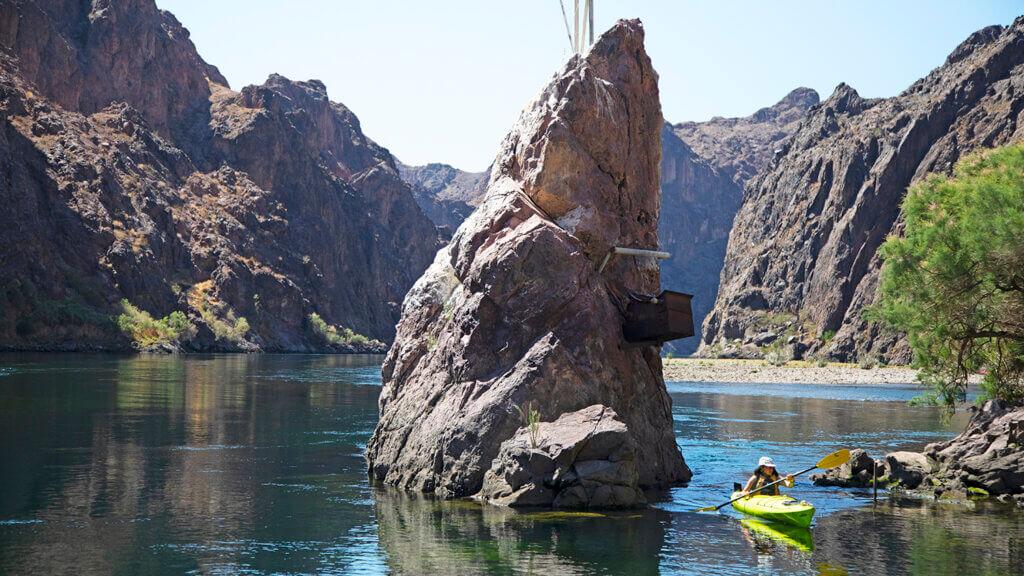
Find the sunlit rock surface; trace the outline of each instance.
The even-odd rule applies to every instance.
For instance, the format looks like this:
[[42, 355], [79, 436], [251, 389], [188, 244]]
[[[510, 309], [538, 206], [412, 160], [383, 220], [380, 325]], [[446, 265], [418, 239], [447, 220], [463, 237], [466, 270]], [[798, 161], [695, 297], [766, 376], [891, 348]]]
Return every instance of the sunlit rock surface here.
[[501, 445], [523, 425], [514, 405], [536, 407], [543, 422], [598, 403], [617, 412], [636, 442], [638, 485], [654, 486], [689, 480], [690, 475], [673, 437], [670, 399], [666, 392], [657, 347], [626, 347], [620, 327], [631, 291], [652, 294], [659, 292], [659, 268], [653, 259], [618, 257], [599, 275], [596, 268], [613, 245], [650, 249], [658, 248], [660, 134], [662, 122], [656, 75], [643, 48], [643, 29], [639, 21], [620, 21], [581, 57], [573, 57], [525, 110], [501, 146], [483, 203], [460, 228], [406, 297], [396, 340], [384, 364], [379, 423], [366, 451], [370, 476], [401, 488], [452, 497], [476, 494]]

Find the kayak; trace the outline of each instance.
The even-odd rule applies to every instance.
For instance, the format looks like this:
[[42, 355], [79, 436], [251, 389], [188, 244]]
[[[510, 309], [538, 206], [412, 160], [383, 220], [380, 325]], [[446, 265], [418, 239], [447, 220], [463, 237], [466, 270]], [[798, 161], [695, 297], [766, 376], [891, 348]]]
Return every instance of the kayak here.
[[[768, 496], [756, 494], [733, 502], [732, 506], [737, 510], [748, 515], [768, 520], [785, 523], [806, 528], [810, 525], [815, 509], [812, 505], [804, 501], [798, 501], [791, 497], [783, 495], [779, 496]], [[737, 498], [741, 496], [741, 492], [734, 492], [731, 498]]]

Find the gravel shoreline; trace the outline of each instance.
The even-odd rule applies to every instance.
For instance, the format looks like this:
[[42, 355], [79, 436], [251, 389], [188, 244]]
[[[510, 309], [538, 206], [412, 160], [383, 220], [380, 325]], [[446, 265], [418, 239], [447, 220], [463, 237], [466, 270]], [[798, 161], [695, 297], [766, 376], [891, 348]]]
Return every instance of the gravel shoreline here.
[[804, 361], [791, 361], [782, 366], [773, 366], [761, 360], [711, 359], [686, 358], [682, 359], [663, 359], [665, 380], [669, 381], [759, 383], [832, 384], [916, 384], [917, 370], [906, 367], [879, 367], [863, 369], [854, 364], [830, 363], [822, 367]]

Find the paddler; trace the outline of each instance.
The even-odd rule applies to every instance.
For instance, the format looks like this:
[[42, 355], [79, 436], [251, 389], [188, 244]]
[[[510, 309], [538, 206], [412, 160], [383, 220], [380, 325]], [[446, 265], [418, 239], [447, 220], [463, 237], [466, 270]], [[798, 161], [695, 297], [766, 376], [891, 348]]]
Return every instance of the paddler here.
[[[761, 487], [778, 481], [781, 478], [776, 470], [772, 457], [764, 456], [759, 459], [758, 466], [753, 475], [748, 481], [743, 489], [743, 494], [745, 495]], [[778, 483], [756, 493], [761, 495], [775, 496], [779, 495]], [[787, 475], [783, 484], [788, 488], [794, 486], [794, 477], [791, 475]]]

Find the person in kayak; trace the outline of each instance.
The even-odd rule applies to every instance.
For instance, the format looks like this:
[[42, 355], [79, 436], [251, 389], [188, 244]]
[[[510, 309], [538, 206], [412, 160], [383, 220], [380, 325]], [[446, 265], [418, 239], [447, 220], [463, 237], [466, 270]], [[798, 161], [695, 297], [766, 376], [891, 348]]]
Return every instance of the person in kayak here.
[[[775, 468], [774, 462], [770, 457], [764, 456], [759, 459], [758, 466], [753, 475], [748, 481], [742, 491], [744, 495], [749, 494], [756, 489], [781, 479]], [[774, 496], [781, 495], [777, 484], [756, 493], [761, 495]], [[787, 475], [783, 484], [788, 488], [794, 486], [794, 477], [791, 475]]]

